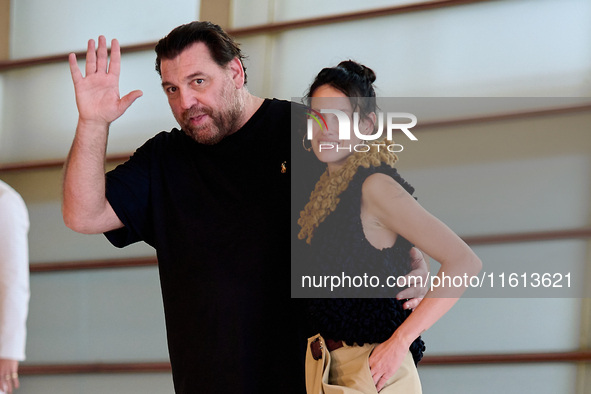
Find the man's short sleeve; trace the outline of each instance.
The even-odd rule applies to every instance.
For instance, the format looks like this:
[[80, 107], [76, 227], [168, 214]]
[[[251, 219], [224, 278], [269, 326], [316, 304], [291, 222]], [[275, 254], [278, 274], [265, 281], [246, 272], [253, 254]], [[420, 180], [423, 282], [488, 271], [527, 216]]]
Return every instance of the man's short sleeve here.
[[149, 140], [133, 154], [129, 160], [106, 174], [106, 197], [115, 212], [125, 227], [104, 234], [115, 247], [123, 247], [138, 241], [144, 241], [154, 247], [154, 240], [151, 211], [150, 183], [151, 175], [151, 160], [153, 140]]

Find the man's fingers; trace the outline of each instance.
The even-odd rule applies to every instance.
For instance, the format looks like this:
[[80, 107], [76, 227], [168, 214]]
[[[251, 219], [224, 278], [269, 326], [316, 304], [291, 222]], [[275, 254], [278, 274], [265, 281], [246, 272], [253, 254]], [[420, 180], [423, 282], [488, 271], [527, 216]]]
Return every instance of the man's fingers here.
[[96, 72], [96, 56], [95, 41], [92, 39], [88, 40], [88, 44], [86, 56], [86, 76], [93, 74]]
[[422, 253], [420, 252], [418, 248], [414, 247], [412, 247], [409, 252], [409, 253], [411, 260], [421, 260], [423, 257]]
[[75, 53], [70, 53], [69, 56], [69, 64], [73, 82], [75, 84], [79, 81], [83, 79], [83, 77], [78, 66], [76, 57]]
[[404, 309], [407, 310], [409, 309], [415, 311], [413, 310], [417, 308], [420, 303], [422, 299], [423, 298], [412, 298], [404, 303], [403, 306]]
[[120, 72], [120, 61], [121, 57], [120, 52], [120, 47], [118, 41], [114, 38], [111, 43], [111, 54], [109, 66], [108, 71], [109, 74], [112, 74], [118, 77]]
[[407, 282], [405, 282], [407, 286], [424, 286], [427, 279], [427, 274], [425, 271], [419, 270], [414, 270], [409, 273], [410, 274], [405, 275], [406, 281]]
[[417, 297], [422, 295], [421, 292], [420, 288], [414, 287], [410, 287], [401, 291], [396, 295], [396, 299], [400, 300], [405, 299], [409, 299]]
[[136, 90], [129, 93], [123, 97], [121, 98], [120, 103], [119, 109], [121, 114], [127, 110], [135, 100], [143, 95], [143, 92], [140, 90]]
[[100, 73], [107, 73], [108, 56], [108, 52], [106, 42], [106, 38], [102, 34], [99, 38], [97, 53], [97, 66], [96, 64], [97, 69], [96, 71]]
[[419, 282], [416, 286], [413, 285], [401, 291], [396, 295], [396, 299], [400, 300], [410, 298], [420, 298], [424, 297], [427, 293], [429, 289], [428, 284], [424, 284], [421, 287]]
[[399, 292], [396, 296], [397, 299], [401, 299], [419, 297], [425, 295], [427, 291], [426, 274], [424, 278], [422, 275], [413, 275], [412, 272], [406, 276], [406, 283], [408, 286], [407, 288]]
[[412, 272], [405, 276], [406, 280], [406, 282], [405, 282], [407, 286], [416, 286], [417, 282], [417, 275], [414, 275], [413, 272], [415, 271], [410, 271]]

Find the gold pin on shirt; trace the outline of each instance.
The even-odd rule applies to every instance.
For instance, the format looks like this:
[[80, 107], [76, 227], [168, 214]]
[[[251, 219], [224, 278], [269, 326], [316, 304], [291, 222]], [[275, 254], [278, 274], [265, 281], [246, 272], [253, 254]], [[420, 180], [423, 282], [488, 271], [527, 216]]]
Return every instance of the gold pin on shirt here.
[[281, 165], [281, 173], [285, 173], [287, 172], [286, 161], [284, 161]]

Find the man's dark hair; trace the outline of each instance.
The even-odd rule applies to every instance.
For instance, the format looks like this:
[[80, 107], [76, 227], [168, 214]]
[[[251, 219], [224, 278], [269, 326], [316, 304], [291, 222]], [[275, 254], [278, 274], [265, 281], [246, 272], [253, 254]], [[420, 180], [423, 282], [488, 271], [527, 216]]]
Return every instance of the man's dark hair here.
[[244, 57], [241, 52], [238, 44], [219, 26], [210, 22], [204, 21], [195, 21], [175, 28], [165, 37], [160, 40], [156, 46], [155, 49], [157, 55], [155, 67], [157, 72], [161, 77], [161, 63], [162, 59], [173, 59], [190, 46], [195, 43], [202, 42], [208, 47], [212, 59], [221, 67], [225, 67], [233, 58], [238, 58], [242, 64], [243, 69], [245, 73], [245, 85], [246, 83], [246, 68], [243, 61]]

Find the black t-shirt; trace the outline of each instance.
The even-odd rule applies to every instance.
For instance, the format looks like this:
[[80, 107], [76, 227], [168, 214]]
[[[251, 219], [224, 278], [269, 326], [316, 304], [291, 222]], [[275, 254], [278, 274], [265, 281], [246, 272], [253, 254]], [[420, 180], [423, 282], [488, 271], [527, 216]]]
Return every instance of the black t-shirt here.
[[114, 245], [120, 247], [142, 240], [156, 248], [165, 313], [169, 350], [176, 392], [185, 394], [206, 393], [300, 393], [305, 391], [301, 341], [298, 324], [301, 318], [290, 301], [289, 277], [290, 273], [290, 102], [266, 99], [261, 107], [241, 129], [214, 145], [201, 145], [176, 129], [156, 135], [136, 151], [130, 160], [107, 174], [106, 197], [125, 227], [105, 234]]

